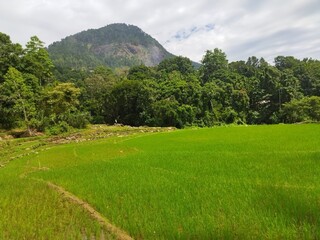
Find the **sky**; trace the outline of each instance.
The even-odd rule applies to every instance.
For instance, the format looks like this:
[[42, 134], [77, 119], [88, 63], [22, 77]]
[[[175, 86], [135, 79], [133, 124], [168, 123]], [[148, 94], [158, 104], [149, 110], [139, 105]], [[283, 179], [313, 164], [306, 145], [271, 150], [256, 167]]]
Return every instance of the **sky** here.
[[320, 60], [320, 0], [11, 0], [7, 1], [3, 0], [0, 3], [0, 32], [7, 34], [11, 37], [12, 42], [23, 44], [29, 41], [30, 37], [35, 35], [45, 42], [46, 46], [67, 36], [89, 29], [100, 28], [112, 23], [125, 23], [137, 26], [157, 40], [171, 53], [187, 57], [199, 63], [206, 51], [218, 48], [225, 52], [229, 61], [246, 60], [251, 56], [263, 57], [271, 64], [276, 56], [293, 56], [300, 59], [309, 57]]

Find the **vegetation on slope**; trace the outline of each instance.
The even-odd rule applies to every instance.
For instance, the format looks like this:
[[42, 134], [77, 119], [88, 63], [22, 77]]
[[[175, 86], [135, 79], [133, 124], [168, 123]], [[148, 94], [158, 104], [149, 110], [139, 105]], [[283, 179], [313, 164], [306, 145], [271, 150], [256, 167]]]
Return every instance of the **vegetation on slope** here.
[[166, 51], [157, 41], [137, 27], [132, 25], [122, 24], [111, 24], [107, 26], [99, 29], [91, 29], [68, 37], [58, 42], [51, 44], [48, 48], [50, 56], [58, 69], [70, 68], [79, 69], [93, 69], [98, 66], [102, 65], [106, 65], [113, 68], [120, 67], [129, 67], [142, 64], [149, 66], [154, 66], [159, 64], [163, 59], [174, 56]]

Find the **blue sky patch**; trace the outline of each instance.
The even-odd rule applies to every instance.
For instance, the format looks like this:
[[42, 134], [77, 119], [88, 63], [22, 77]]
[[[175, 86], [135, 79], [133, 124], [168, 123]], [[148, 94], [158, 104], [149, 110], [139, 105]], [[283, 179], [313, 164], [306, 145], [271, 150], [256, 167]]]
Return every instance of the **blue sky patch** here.
[[176, 33], [173, 37], [175, 39], [179, 41], [187, 39], [193, 35], [199, 32], [208, 32], [214, 30], [215, 26], [215, 25], [210, 23], [203, 26], [194, 26], [188, 29], [181, 30]]

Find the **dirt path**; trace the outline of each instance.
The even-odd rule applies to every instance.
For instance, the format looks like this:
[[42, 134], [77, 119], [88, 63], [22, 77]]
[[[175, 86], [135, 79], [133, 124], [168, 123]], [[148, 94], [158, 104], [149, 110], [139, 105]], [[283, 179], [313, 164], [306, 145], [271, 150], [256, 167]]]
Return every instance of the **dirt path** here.
[[91, 216], [95, 219], [103, 226], [112, 234], [119, 240], [132, 240], [134, 239], [127, 234], [127, 233], [108, 222], [104, 217], [91, 206], [86, 202], [67, 191], [65, 189], [50, 182], [46, 182], [47, 185], [62, 195], [67, 199], [79, 205], [88, 212], [89, 212]]

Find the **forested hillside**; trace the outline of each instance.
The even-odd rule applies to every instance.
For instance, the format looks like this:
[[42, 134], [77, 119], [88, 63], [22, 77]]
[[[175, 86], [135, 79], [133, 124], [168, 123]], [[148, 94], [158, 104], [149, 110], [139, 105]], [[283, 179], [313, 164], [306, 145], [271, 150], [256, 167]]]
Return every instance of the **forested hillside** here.
[[49, 53], [52, 60], [56, 67], [62, 72], [66, 67], [76, 69], [92, 69], [100, 65], [106, 65], [113, 68], [122, 67], [129, 67], [142, 64], [149, 66], [154, 66], [159, 64], [163, 59], [174, 56], [163, 48], [161, 44], [137, 27], [132, 25], [122, 24], [111, 24], [99, 29], [92, 29], [75, 34], [55, 43], [51, 44], [48, 48]]
[[[31, 134], [35, 130], [56, 134], [74, 128], [84, 127], [88, 122], [95, 123], [159, 126], [174, 126], [180, 128], [188, 126], [211, 126], [225, 124], [260, 124], [289, 123], [320, 120], [320, 61], [308, 58], [300, 60], [290, 56], [279, 56], [275, 58], [273, 67], [262, 58], [251, 57], [244, 61], [229, 62], [225, 53], [221, 49], [208, 50], [204, 55], [199, 69], [194, 68], [191, 60], [181, 56], [164, 59], [157, 66], [135, 65], [128, 70], [116, 71], [107, 66], [105, 62], [92, 62], [98, 65], [94, 70], [83, 68], [80, 61], [78, 69], [57, 60], [54, 64], [43, 44], [37, 37], [33, 37], [25, 47], [11, 42], [10, 37], [1, 32], [0, 37], [0, 128], [25, 127]], [[82, 42], [97, 44], [99, 39], [88, 39], [83, 36]], [[74, 51], [66, 45], [66, 51]], [[62, 74], [58, 68], [65, 68]], [[149, 40], [143, 44], [148, 45]], [[132, 41], [133, 46], [137, 43]]]

